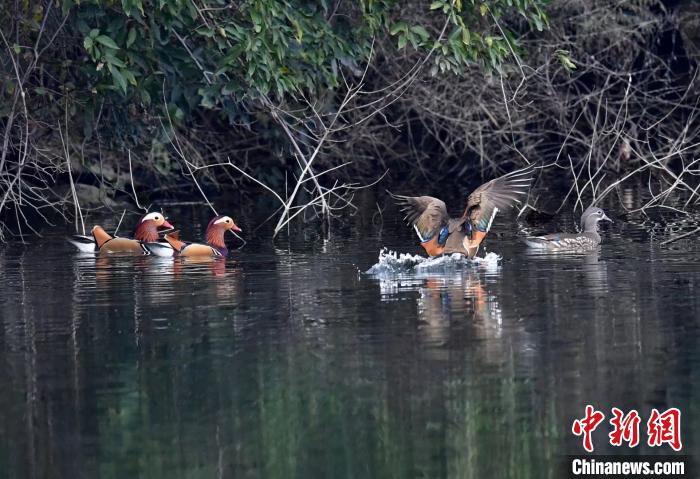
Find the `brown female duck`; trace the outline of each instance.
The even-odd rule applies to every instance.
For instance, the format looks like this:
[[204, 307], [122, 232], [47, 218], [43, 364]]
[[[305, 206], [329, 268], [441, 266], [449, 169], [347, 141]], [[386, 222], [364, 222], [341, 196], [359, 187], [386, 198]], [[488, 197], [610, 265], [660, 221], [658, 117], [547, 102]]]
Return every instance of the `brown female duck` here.
[[591, 206], [582, 213], [581, 220], [581, 233], [556, 233], [535, 237], [529, 237], [525, 239], [526, 244], [531, 248], [539, 250], [556, 252], [563, 251], [575, 251], [590, 250], [596, 248], [601, 242], [601, 237], [598, 231], [600, 221], [612, 221], [601, 208]]

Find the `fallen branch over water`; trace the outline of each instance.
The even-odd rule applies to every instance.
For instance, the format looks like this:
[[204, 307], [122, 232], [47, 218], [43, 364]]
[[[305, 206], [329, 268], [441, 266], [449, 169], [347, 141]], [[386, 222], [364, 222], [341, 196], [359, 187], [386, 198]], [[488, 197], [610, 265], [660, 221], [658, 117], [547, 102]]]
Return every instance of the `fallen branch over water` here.
[[696, 233], [700, 233], [700, 227], [696, 228], [696, 229], [678, 236], [672, 238], [662, 242], [659, 244], [664, 245], [669, 244], [682, 239], [690, 236]]

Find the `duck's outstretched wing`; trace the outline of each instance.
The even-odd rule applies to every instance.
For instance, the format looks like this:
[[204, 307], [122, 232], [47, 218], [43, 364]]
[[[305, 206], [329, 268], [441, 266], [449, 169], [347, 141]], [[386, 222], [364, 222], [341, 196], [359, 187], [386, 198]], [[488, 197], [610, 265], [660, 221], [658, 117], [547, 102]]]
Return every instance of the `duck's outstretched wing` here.
[[405, 221], [414, 227], [421, 241], [427, 241], [449, 224], [451, 230], [457, 228], [461, 223], [451, 221], [447, 213], [446, 205], [443, 201], [433, 197], [427, 196], [420, 196], [416, 197], [399, 195], [395, 195], [390, 193], [405, 214]]
[[484, 233], [488, 232], [497, 213], [511, 207], [515, 204], [521, 202], [527, 197], [534, 175], [534, 163], [524, 168], [512, 172], [483, 184], [468, 196], [465, 216], [470, 222], [474, 228]]

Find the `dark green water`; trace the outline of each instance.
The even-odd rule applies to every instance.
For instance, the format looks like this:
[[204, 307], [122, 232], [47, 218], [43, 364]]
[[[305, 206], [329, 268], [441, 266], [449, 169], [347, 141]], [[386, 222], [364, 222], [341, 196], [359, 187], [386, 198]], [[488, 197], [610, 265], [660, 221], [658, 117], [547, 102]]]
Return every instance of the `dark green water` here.
[[[152, 258], [95, 257], [75, 254], [70, 246], [51, 237], [0, 247], [0, 476], [12, 478], [147, 478], [436, 477], [533, 478], [556, 477], [562, 453], [582, 453], [581, 440], [571, 434], [571, 424], [590, 402], [609, 416], [611, 407], [639, 410], [645, 422], [650, 409], [681, 408], [684, 453], [700, 450], [700, 251], [692, 241], [668, 247], [654, 246], [645, 231], [618, 221], [602, 233], [605, 243], [597, 254], [563, 257], [529, 255], [508, 227], [494, 233], [487, 248], [503, 257], [498, 264], [451, 264], [376, 277], [360, 274], [375, 264], [382, 245], [401, 252], [419, 253], [410, 230], [386, 217], [382, 227], [359, 221], [333, 230], [327, 241], [312, 233], [271, 243], [263, 231], [247, 236], [252, 242], [224, 262], [186, 262]], [[670, 448], [614, 448], [608, 444], [605, 424], [593, 435], [597, 453], [668, 453]], [[186, 225], [184, 236], [195, 234], [206, 219], [183, 211], [177, 221]]]

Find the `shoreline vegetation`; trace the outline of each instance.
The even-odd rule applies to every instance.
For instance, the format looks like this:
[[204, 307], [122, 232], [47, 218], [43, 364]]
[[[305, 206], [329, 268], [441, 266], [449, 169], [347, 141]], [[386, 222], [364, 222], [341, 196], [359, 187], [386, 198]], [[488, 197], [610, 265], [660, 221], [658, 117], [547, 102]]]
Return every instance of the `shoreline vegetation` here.
[[[25, 2], [0, 0], [6, 20], [0, 28], [0, 241], [34, 234], [57, 213], [83, 230], [82, 208], [109, 205], [142, 196], [163, 199], [206, 197], [209, 193], [235, 191], [247, 197], [264, 196], [274, 202], [274, 234], [283, 232], [291, 222], [314, 217], [327, 221], [350, 209], [356, 192], [366, 188], [406, 188], [410, 184], [473, 184], [536, 161], [541, 166], [538, 183], [563, 190], [554, 203], [533, 192], [524, 211], [583, 210], [589, 204], [612, 200], [632, 214], [644, 214], [656, 207], [682, 214], [697, 211], [700, 200], [700, 81], [696, 64], [700, 55], [700, 7], [697, 2], [540, 0], [332, 1], [120, 0], [76, 3], [70, 0]], [[626, 207], [620, 188], [631, 185], [647, 190], [642, 205]]]

